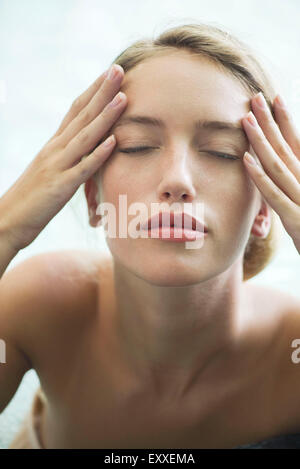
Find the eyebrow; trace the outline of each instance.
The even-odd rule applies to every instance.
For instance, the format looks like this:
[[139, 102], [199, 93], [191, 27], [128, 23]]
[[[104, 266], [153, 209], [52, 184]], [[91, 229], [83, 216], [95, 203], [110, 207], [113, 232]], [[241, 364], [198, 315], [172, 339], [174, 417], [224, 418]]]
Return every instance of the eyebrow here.
[[[201, 119], [203, 120], [198, 120], [194, 123], [194, 127], [195, 131], [202, 131], [200, 130], [209, 131], [225, 131], [229, 132], [234, 133], [245, 138], [247, 138], [246, 134], [243, 128], [240, 124], [228, 121], [211, 120]], [[115, 125], [114, 130], [119, 127], [131, 124], [135, 124], [151, 126], [155, 128], [166, 128], [166, 125], [164, 121], [160, 119], [144, 115], [132, 115], [121, 118]]]

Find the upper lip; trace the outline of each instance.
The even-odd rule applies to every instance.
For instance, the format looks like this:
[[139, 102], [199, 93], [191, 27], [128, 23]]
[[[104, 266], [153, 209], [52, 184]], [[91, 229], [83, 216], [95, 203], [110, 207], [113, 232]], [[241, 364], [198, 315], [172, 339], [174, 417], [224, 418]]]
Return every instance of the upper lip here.
[[[146, 230], [154, 229], [163, 226], [168, 226], [172, 227], [173, 226], [181, 228], [185, 227], [186, 228], [192, 226], [192, 229], [202, 232], [207, 232], [207, 228], [205, 224], [197, 218], [194, 217], [187, 213], [183, 212], [159, 212], [151, 217], [144, 223], [142, 224], [141, 229]], [[166, 219], [163, 224], [162, 217], [164, 213], [165, 215]], [[168, 222], [170, 216], [170, 226]]]

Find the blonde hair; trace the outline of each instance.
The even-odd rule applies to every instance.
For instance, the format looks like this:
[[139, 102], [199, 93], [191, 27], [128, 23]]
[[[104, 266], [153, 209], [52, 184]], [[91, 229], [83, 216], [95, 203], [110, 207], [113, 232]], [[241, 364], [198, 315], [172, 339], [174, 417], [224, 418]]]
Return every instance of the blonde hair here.
[[[249, 46], [244, 43], [228, 32], [210, 24], [200, 22], [172, 27], [166, 30], [153, 39], [145, 38], [136, 41], [119, 54], [113, 62], [123, 67], [125, 73], [141, 62], [156, 55], [170, 53], [177, 49], [186, 51], [194, 55], [208, 58], [225, 72], [231, 73], [245, 88], [252, 95], [262, 92], [273, 115], [272, 102], [276, 95], [271, 78], [264, 69]], [[267, 266], [275, 254], [279, 239], [279, 218], [271, 208], [271, 226], [268, 236], [263, 239], [250, 234], [244, 253], [243, 262], [243, 280], [245, 281], [256, 275]]]

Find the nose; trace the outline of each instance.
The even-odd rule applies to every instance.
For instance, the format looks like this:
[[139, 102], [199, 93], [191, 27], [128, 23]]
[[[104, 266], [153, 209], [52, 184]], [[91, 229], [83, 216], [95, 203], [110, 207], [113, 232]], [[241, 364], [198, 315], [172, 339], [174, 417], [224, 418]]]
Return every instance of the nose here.
[[184, 155], [173, 155], [173, 157], [169, 158], [167, 162], [166, 167], [162, 169], [162, 175], [160, 183], [157, 189], [158, 191], [158, 199], [163, 202], [167, 201], [171, 203], [180, 201], [188, 203], [194, 199], [196, 195], [196, 191], [192, 179], [191, 170], [188, 166], [188, 158]]

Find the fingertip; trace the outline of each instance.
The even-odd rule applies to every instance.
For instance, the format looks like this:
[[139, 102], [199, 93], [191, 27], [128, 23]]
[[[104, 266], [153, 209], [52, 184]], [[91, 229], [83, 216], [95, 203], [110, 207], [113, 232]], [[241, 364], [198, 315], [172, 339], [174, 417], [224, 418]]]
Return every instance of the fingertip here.
[[114, 145], [116, 140], [114, 134], [111, 135], [104, 141], [102, 145], [103, 145], [103, 147], [107, 148]]

